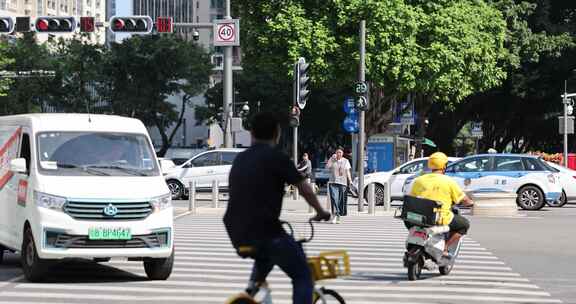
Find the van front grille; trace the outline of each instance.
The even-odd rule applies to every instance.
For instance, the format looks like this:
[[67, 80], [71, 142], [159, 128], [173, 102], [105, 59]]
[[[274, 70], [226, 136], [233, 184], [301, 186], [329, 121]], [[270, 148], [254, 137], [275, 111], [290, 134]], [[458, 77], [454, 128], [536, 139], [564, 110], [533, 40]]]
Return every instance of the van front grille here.
[[93, 249], [104, 248], [157, 248], [169, 246], [169, 232], [165, 231], [144, 235], [133, 235], [131, 240], [91, 240], [85, 235], [72, 235], [51, 231], [46, 231], [45, 240], [47, 247], [52, 248], [59, 248], [63, 249], [76, 248], [89, 248]]
[[152, 205], [148, 202], [94, 202], [70, 201], [64, 205], [64, 211], [72, 217], [76, 219], [85, 220], [136, 220], [143, 219], [152, 213]]

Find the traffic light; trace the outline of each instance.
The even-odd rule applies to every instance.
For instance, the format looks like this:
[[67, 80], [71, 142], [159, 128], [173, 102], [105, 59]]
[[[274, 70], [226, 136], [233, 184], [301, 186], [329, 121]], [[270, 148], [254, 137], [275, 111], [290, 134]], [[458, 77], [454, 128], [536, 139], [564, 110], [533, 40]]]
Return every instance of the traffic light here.
[[74, 17], [59, 17], [45, 16], [43, 17], [38, 17], [34, 23], [36, 32], [41, 33], [67, 33], [74, 32], [76, 28], [76, 21]]
[[148, 16], [136, 16], [118, 17], [114, 16], [109, 21], [110, 25], [110, 29], [112, 32], [129, 33], [150, 33], [153, 27], [153, 23], [152, 19]]
[[0, 17], [0, 33], [12, 33], [14, 29], [14, 22], [12, 18], [10, 17]]
[[289, 125], [292, 127], [297, 127], [299, 126], [299, 122], [300, 110], [297, 106], [294, 105], [291, 110], [289, 120]]
[[95, 18], [93, 17], [80, 17], [80, 31], [83, 32], [94, 32], [95, 30]]
[[30, 21], [30, 17], [26, 16], [22, 16], [20, 17], [16, 17], [15, 30], [17, 32], [30, 32], [31, 25]]
[[296, 102], [300, 109], [304, 109], [307, 100], [310, 93], [308, 87], [309, 77], [307, 76], [307, 72], [310, 65], [306, 63], [305, 58], [300, 57], [295, 65], [295, 73], [294, 77], [295, 87], [295, 92]]
[[173, 31], [173, 21], [172, 17], [157, 17], [156, 25], [156, 29], [158, 33], [172, 33]]

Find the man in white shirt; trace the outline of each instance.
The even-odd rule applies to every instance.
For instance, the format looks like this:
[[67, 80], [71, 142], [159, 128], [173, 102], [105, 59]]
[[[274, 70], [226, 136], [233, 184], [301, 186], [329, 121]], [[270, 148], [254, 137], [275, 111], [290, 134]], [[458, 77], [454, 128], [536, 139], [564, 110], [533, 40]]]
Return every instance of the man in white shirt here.
[[340, 217], [347, 215], [346, 199], [348, 183], [351, 182], [351, 176], [350, 172], [351, 166], [348, 160], [343, 157], [343, 150], [339, 148], [326, 163], [326, 167], [330, 172], [330, 180], [328, 184], [328, 189], [330, 196], [332, 207], [334, 210], [334, 214], [333, 223], [340, 223]]

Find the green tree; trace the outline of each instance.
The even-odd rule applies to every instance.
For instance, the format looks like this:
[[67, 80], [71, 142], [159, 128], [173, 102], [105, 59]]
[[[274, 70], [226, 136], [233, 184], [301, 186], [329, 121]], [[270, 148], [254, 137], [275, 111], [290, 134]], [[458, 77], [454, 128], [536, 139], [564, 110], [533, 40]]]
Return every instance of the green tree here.
[[[103, 73], [108, 76], [101, 92], [110, 102], [112, 111], [117, 114], [140, 118], [146, 125], [154, 126], [158, 129], [162, 139], [162, 146], [158, 155], [163, 155], [171, 145], [173, 139], [183, 120], [183, 116], [192, 96], [199, 94], [207, 88], [212, 68], [208, 54], [202, 47], [182, 39], [175, 35], [148, 35], [144, 36], [134, 36], [118, 44], [113, 42], [109, 52], [106, 56]], [[181, 98], [181, 108], [179, 109], [167, 100], [168, 96], [180, 94]], [[167, 130], [170, 126], [175, 126], [169, 135]]]
[[103, 69], [103, 65], [106, 53], [103, 46], [91, 43], [88, 34], [77, 35], [72, 39], [65, 39], [61, 38], [51, 43], [52, 52], [55, 59], [53, 65], [56, 72], [56, 76], [54, 81], [48, 92], [50, 95], [50, 103], [61, 111], [70, 112], [94, 112], [93, 106], [100, 98], [96, 91], [98, 87], [102, 85], [104, 80]]
[[267, 75], [289, 81], [292, 71], [292, 63], [301, 55], [311, 62], [310, 74], [315, 88], [341, 88], [349, 86], [356, 78], [358, 51], [358, 24], [361, 19], [367, 19], [367, 78], [372, 84], [371, 94], [372, 110], [368, 114], [369, 134], [383, 131], [392, 118], [389, 110], [392, 103], [410, 92], [414, 94], [418, 110], [421, 115], [420, 127], [432, 103], [446, 103], [450, 108], [470, 95], [499, 85], [506, 76], [503, 67], [509, 59], [504, 43], [506, 26], [502, 15], [495, 7], [484, 1], [461, 0], [425, 1], [392, 0], [388, 1], [368, 0], [296, 1], [286, 2], [276, 1], [239, 0], [234, 3], [241, 18], [244, 59], [246, 68], [267, 71]]
[[[9, 64], [13, 62], [13, 61], [7, 54], [7, 50], [9, 46], [7, 41], [1, 41], [0, 44], [0, 69], [5, 71]], [[7, 78], [0, 78], [0, 96], [6, 96], [7, 92], [9, 89], [10, 85], [13, 81]]]
[[[34, 112], [41, 112], [43, 103], [46, 97], [46, 91], [50, 88], [53, 79], [44, 77], [30, 77], [28, 78], [15, 78], [11, 83], [9, 89], [3, 97], [0, 97], [0, 110], [5, 114], [14, 114]], [[12, 42], [4, 44], [2, 55], [3, 58], [9, 58], [9, 63], [4, 66], [4, 70], [13, 71], [52, 70], [53, 66], [53, 59], [48, 48], [45, 44], [37, 44], [34, 33], [26, 33], [21, 37]]]
[[573, 8], [557, 1], [525, 1], [499, 0], [494, 3], [504, 14], [507, 26], [506, 45], [510, 55], [507, 67], [508, 79], [500, 86], [487, 92], [469, 97], [453, 111], [440, 105], [436, 107], [430, 120], [432, 128], [428, 134], [438, 144], [440, 149], [449, 153], [453, 151], [453, 139], [462, 127], [469, 121], [483, 121], [485, 137], [480, 141], [480, 152], [494, 146], [500, 152], [510, 144], [513, 152], [522, 152], [533, 149], [549, 150], [553, 147], [559, 147], [559, 136], [549, 136], [557, 132], [558, 122], [555, 113], [561, 112], [559, 95], [563, 90], [563, 80], [570, 77], [570, 71], [576, 67], [575, 61], [574, 36]]

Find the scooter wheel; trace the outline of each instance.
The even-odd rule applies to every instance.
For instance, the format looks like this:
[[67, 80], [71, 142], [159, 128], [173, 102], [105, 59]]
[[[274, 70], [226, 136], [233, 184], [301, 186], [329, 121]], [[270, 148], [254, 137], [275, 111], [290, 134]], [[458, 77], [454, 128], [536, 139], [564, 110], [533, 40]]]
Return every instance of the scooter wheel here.
[[439, 271], [441, 275], [448, 275], [451, 271], [453, 267], [453, 264], [449, 264], [451, 265], [443, 266], [439, 267]]
[[414, 263], [409, 263], [407, 267], [408, 269], [408, 279], [411, 281], [418, 280], [420, 277], [422, 270], [423, 263], [421, 259], [418, 262]]

